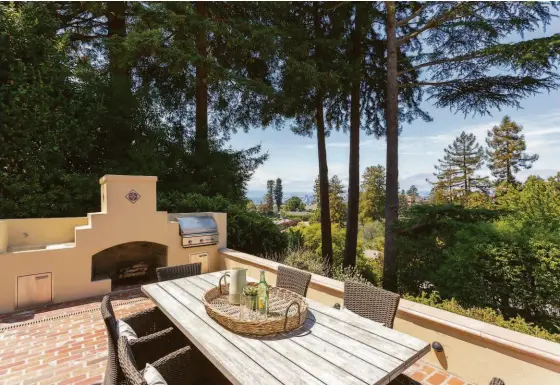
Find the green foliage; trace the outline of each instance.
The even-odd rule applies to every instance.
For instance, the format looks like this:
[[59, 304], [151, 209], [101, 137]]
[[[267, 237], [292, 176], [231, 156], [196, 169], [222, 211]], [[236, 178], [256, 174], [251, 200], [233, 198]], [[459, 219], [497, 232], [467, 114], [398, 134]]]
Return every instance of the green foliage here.
[[[302, 233], [305, 247], [313, 250], [316, 254], [321, 255], [321, 244], [322, 240], [321, 235], [321, 226], [317, 223], [310, 224], [312, 225], [298, 227]], [[345, 229], [334, 223], [331, 228], [332, 229], [333, 249], [333, 266], [341, 265], [343, 259], [345, 239]], [[358, 248], [357, 255], [363, 255], [363, 249], [360, 241]]]
[[483, 191], [487, 189], [489, 182], [487, 177], [481, 177], [475, 174], [483, 166], [483, 149], [476, 140], [475, 134], [467, 134], [463, 131], [460, 136], [455, 139], [453, 143], [444, 149], [445, 155], [443, 159], [437, 160], [440, 164], [435, 167], [438, 173], [434, 174], [438, 181], [433, 183], [438, 188], [448, 193], [449, 202], [453, 201], [454, 197], [459, 197], [464, 203], [472, 191], [477, 189]]
[[[288, 251], [283, 255], [279, 256], [267, 256], [269, 257], [297, 268], [309, 271], [316, 274], [325, 275], [326, 270], [321, 255], [321, 243], [322, 241], [320, 224], [317, 223], [306, 226], [301, 224], [296, 227], [292, 227], [285, 232], [288, 240]], [[342, 264], [345, 240], [345, 229], [336, 225], [332, 225], [333, 245], [333, 263], [332, 270], [334, 278], [343, 280], [347, 278], [370, 282], [376, 284], [380, 281], [381, 262], [365, 258], [363, 254], [363, 248], [361, 240], [358, 244], [357, 253], [357, 265], [343, 269]]]
[[500, 192], [496, 199], [496, 205], [502, 209], [512, 212], [512, 221], [517, 223], [516, 228], [525, 228], [530, 227], [547, 229], [547, 232], [560, 229], [560, 173], [546, 180], [531, 175], [522, 186], [504, 185], [499, 189]]
[[382, 251], [384, 247], [384, 243], [385, 227], [382, 221], [376, 221], [374, 222], [366, 222], [361, 229], [364, 242], [364, 248]]
[[415, 185], [411, 185], [411, 187], [407, 191], [407, 195], [411, 196], [412, 197], [416, 197], [420, 194], [418, 194], [418, 189]]
[[298, 250], [304, 247], [304, 238], [301, 230], [298, 228], [291, 227], [286, 230], [285, 233], [287, 240], [287, 246], [289, 250]]
[[248, 211], [241, 205], [232, 204], [226, 199], [220, 196], [212, 198], [197, 194], [183, 194], [175, 192], [167, 194], [161, 194], [158, 200], [158, 209], [170, 212], [184, 213], [191, 212], [227, 212], [228, 247], [259, 256], [282, 254], [287, 249], [287, 238], [270, 219], [255, 212]]
[[294, 196], [292, 196], [286, 201], [284, 205], [284, 209], [287, 211], [304, 211], [305, 209], [305, 204], [300, 197]]
[[498, 183], [505, 182], [509, 184], [515, 184], [515, 179], [514, 175], [522, 169], [530, 169], [535, 161], [539, 158], [537, 154], [531, 155], [525, 153], [526, 147], [524, 136], [520, 134], [523, 128], [508, 117], [510, 116], [505, 116], [502, 120], [499, 126], [495, 126], [488, 133], [486, 141], [489, 147], [487, 154], [489, 161], [489, 167]]
[[370, 275], [367, 279], [362, 272], [363, 270], [356, 266], [349, 266], [345, 268], [338, 266], [333, 269], [333, 279], [338, 280], [343, 282], [347, 281], [363, 283], [368, 284], [377, 285], [376, 277]]
[[[347, 207], [345, 200], [345, 188], [338, 176], [334, 175], [329, 182], [329, 193], [330, 213], [331, 223], [341, 226], [345, 226], [346, 221]], [[317, 178], [314, 187], [314, 192], [315, 196], [314, 200], [317, 204], [317, 208], [314, 213], [311, 219], [312, 222], [320, 222], [321, 216], [321, 212], [319, 195], [319, 178]]]
[[278, 211], [280, 211], [281, 205], [282, 207], [283, 195], [282, 180], [279, 178], [277, 178], [274, 188], [274, 200], [276, 204]]
[[503, 315], [491, 308], [478, 307], [470, 308], [463, 307], [454, 299], [446, 299], [442, 300], [437, 292], [432, 292], [429, 296], [425, 293], [417, 297], [406, 295], [403, 298], [426, 305], [478, 320], [501, 327], [555, 342], [560, 343], [560, 333], [552, 333], [532, 323], [528, 322], [519, 316], [509, 319], [505, 319]]
[[251, 200], [247, 200], [247, 202], [246, 207], [248, 211], [257, 211], [257, 207], [253, 201]]
[[[108, 173], [116, 174], [157, 175], [159, 179], [158, 190], [162, 192], [198, 193], [210, 196], [222, 195], [232, 202], [240, 203], [245, 200], [246, 186], [256, 168], [267, 159], [258, 146], [240, 151], [224, 148], [224, 141], [209, 141], [210, 148], [202, 166], [195, 166], [193, 148], [193, 132], [186, 128], [192, 120], [192, 115], [179, 113], [167, 104], [171, 98], [176, 102], [177, 93], [164, 100], [161, 85], [166, 81], [152, 73], [148, 83], [141, 83], [143, 65], [138, 65], [139, 87], [134, 93], [122, 92], [111, 79], [136, 62], [128, 62], [127, 45], [123, 38], [105, 39], [107, 31], [105, 4], [58, 4], [54, 7], [40, 3], [0, 4], [0, 49], [3, 53], [0, 59], [0, 137], [3, 145], [0, 160], [0, 218], [80, 216], [99, 210], [98, 178]], [[149, 55], [145, 42], [136, 46], [140, 64]], [[137, 24], [130, 24], [131, 39], [136, 39]], [[138, 18], [129, 18], [137, 22], [146, 10], [138, 5]], [[91, 32], [91, 39], [82, 45], [79, 39]], [[78, 23], [81, 35], [66, 24]], [[117, 49], [119, 55], [107, 54]]]
[[[542, 203], [535, 199], [532, 214], [528, 215], [523, 204], [516, 208], [508, 207], [511, 211], [507, 212], [482, 209], [469, 209], [458, 206], [414, 206], [396, 229], [399, 234], [398, 253], [399, 288], [403, 292], [419, 295], [423, 290], [437, 290], [445, 300], [454, 298], [466, 307], [478, 306], [499, 309], [503, 315], [512, 318], [519, 315], [526, 319], [550, 330], [556, 330], [558, 314], [554, 312], [560, 305], [557, 294], [560, 289], [560, 255], [559, 226], [548, 223], [536, 214], [542, 212]], [[532, 190], [531, 184], [540, 183], [536, 180], [528, 182], [527, 193]], [[557, 183], [553, 177], [549, 183]]]
[[[74, 61], [65, 54], [69, 48], [69, 42], [66, 36], [57, 34], [58, 24], [46, 4], [19, 4], [1, 3], [0, 8], [0, 100], [0, 140], [2, 148], [0, 152], [0, 218], [14, 218], [40, 216], [85, 215], [83, 208], [98, 208], [98, 190], [96, 178], [90, 178], [88, 169], [95, 167], [96, 151], [95, 140], [96, 121], [83, 117], [103, 114], [103, 107], [94, 96], [103, 86], [87, 64]], [[89, 88], [80, 83], [81, 78], [91, 81]], [[76, 75], [76, 81], [69, 80]]]
[[378, 165], [376, 166], [371, 166], [366, 168], [363, 175], [363, 179], [361, 187], [359, 219], [361, 223], [371, 220], [377, 221], [384, 218], [386, 190], [385, 183], [386, 174], [384, 166]]
[[314, 252], [314, 251], [304, 248], [299, 248], [290, 250], [286, 254], [283, 259], [283, 263], [294, 267], [299, 269], [308, 271], [314, 274], [324, 275], [324, 267], [321, 255]]

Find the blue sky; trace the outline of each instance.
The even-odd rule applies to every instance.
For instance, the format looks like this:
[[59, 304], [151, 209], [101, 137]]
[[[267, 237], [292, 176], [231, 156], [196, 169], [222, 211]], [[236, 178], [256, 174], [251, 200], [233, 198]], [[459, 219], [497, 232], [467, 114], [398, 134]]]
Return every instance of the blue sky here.
[[[560, 90], [533, 96], [522, 101], [522, 109], [503, 108], [502, 111], [492, 110], [492, 116], [464, 116], [445, 109], [435, 109], [428, 100], [423, 106], [433, 118], [432, 122], [427, 123], [420, 120], [405, 125], [399, 141], [399, 178], [401, 187], [406, 189], [413, 183], [422, 191], [430, 190], [430, 185], [426, 182], [426, 178], [433, 179], [434, 166], [443, 155], [443, 149], [455, 139], [463, 130], [469, 133], [474, 133], [480, 143], [485, 145], [486, 132], [507, 114], [515, 121], [523, 126], [528, 152], [540, 154], [540, 158], [534, 164], [532, 169], [520, 173], [517, 178], [524, 180], [528, 175], [537, 174], [547, 178], [560, 170]], [[311, 192], [318, 170], [316, 138], [298, 137], [287, 128], [280, 131], [272, 130], [257, 130], [233, 135], [229, 143], [236, 150], [259, 144], [269, 155], [269, 160], [257, 170], [249, 184], [249, 192], [265, 190], [267, 179], [282, 178], [285, 192]], [[348, 135], [341, 132], [333, 132], [327, 140], [329, 176], [336, 174], [347, 184], [348, 175], [349, 139]], [[385, 140], [367, 136], [361, 131], [360, 146], [360, 163], [361, 175], [367, 166], [380, 164], [385, 165]], [[526, 38], [545, 36], [560, 32], [560, 21], [557, 20], [545, 33], [541, 32], [527, 35]], [[480, 173], [490, 174], [486, 168]]]

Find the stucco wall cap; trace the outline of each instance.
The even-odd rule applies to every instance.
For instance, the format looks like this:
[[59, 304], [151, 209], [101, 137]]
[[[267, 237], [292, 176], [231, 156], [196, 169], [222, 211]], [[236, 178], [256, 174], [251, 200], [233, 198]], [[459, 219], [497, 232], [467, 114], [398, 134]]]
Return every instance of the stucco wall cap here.
[[[407, 314], [419, 318], [477, 337], [499, 346], [534, 356], [556, 364], [560, 364], [560, 344], [500, 327], [467, 317], [425, 305], [401, 299], [398, 310], [397, 317]], [[218, 251], [230, 257], [255, 265], [273, 270], [277, 270], [279, 263], [227, 248], [223, 248]], [[337, 291], [342, 299], [344, 287], [343, 282], [326, 277], [312, 274], [311, 286], [322, 287]]]
[[106, 183], [111, 183], [115, 182], [120, 183], [132, 183], [130, 182], [139, 183], [150, 183], [157, 182], [158, 178], [157, 176], [123, 175], [114, 175], [108, 174], [99, 179], [99, 183], [102, 185]]

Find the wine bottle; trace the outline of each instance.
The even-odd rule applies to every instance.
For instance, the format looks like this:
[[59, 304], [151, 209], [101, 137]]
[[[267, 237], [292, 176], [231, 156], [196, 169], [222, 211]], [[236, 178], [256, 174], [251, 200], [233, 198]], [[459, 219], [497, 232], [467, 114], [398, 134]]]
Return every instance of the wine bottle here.
[[265, 271], [261, 269], [260, 276], [260, 281], [258, 285], [258, 309], [261, 314], [267, 314], [268, 310], [268, 289], [269, 287], [266, 281], [265, 276]]

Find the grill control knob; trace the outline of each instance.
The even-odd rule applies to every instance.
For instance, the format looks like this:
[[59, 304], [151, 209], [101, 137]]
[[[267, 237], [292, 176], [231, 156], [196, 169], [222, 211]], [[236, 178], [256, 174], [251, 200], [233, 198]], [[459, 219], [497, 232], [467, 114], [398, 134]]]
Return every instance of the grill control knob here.
[[192, 244], [192, 240], [189, 240], [188, 243], [191, 244]]
[[201, 240], [198, 242], [202, 243], [203, 241], [203, 239], [199, 239]]

